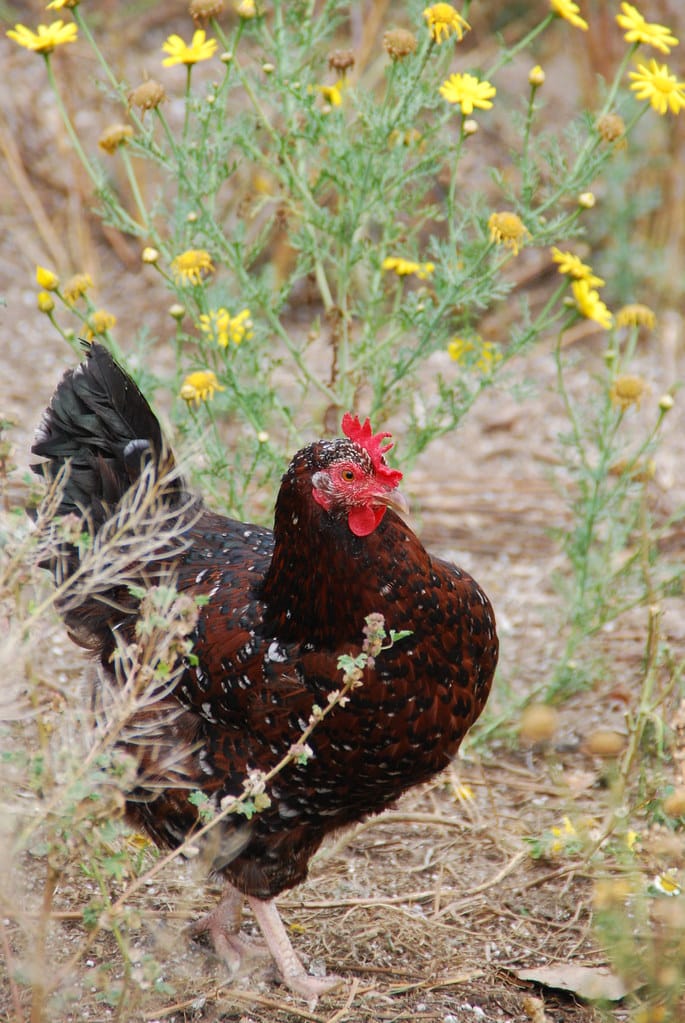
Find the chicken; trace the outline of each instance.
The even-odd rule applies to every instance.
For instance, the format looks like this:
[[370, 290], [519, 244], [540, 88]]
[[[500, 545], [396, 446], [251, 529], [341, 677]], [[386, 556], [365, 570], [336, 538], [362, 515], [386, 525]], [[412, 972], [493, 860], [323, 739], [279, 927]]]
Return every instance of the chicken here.
[[[159, 715], [159, 728], [179, 751], [181, 767], [164, 778], [157, 762], [159, 744], [128, 746], [138, 756], [140, 781], [127, 795], [127, 817], [162, 846], [175, 848], [200, 828], [199, 810], [190, 793], [200, 790], [217, 810], [226, 798], [240, 796], [249, 771], [268, 771], [296, 743], [313, 714], [341, 684], [339, 656], [360, 654], [367, 615], [381, 614], [388, 632], [410, 633], [382, 650], [364, 669], [362, 683], [317, 724], [308, 740], [312, 756], [293, 758], [268, 786], [263, 808], [248, 819], [236, 813], [221, 820], [221, 842], [211, 867], [227, 880], [226, 896], [193, 928], [207, 932], [233, 972], [254, 949], [240, 931], [241, 910], [246, 899], [286, 985], [312, 1005], [341, 978], [309, 976], [293, 948], [275, 906], [274, 897], [305, 880], [309, 861], [327, 834], [385, 809], [409, 788], [429, 779], [446, 767], [486, 703], [499, 654], [494, 617], [488, 597], [468, 573], [427, 553], [403, 517], [407, 507], [397, 488], [403, 474], [386, 463], [391, 437], [348, 413], [342, 420], [343, 439], [314, 441], [296, 453], [283, 477], [276, 503], [273, 531], [213, 513], [188, 495], [154, 414], [138, 388], [100, 344], [92, 344], [85, 362], [63, 377], [37, 431], [33, 453], [46, 459], [33, 468], [51, 481], [67, 472], [58, 515], [76, 515], [97, 539], [149, 472], [163, 480], [162, 500], [171, 515], [164, 528], [179, 541], [161, 543], [148, 562], [129, 567], [138, 590], [106, 583], [63, 612], [73, 638], [95, 651], [109, 674], [118, 634], [134, 638], [141, 591], [160, 578], [160, 564], [173, 567], [177, 591], [203, 599], [192, 635], [194, 656], [187, 658], [172, 689], [146, 715]], [[76, 573], [80, 555], [73, 545], [66, 560], [52, 561], [56, 574]], [[157, 769], [162, 782], [151, 788], [144, 783]]]

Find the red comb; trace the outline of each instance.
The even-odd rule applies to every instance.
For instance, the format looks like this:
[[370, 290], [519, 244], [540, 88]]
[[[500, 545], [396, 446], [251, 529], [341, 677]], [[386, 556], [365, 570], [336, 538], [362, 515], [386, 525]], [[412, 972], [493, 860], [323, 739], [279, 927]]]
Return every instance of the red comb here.
[[393, 446], [393, 441], [386, 439], [391, 437], [391, 433], [385, 432], [379, 433], [374, 436], [368, 416], [362, 425], [358, 417], [346, 412], [342, 420], [342, 432], [351, 440], [359, 445], [369, 454], [377, 476], [381, 478], [392, 487], [396, 487], [404, 476], [401, 472], [387, 466], [384, 456]]

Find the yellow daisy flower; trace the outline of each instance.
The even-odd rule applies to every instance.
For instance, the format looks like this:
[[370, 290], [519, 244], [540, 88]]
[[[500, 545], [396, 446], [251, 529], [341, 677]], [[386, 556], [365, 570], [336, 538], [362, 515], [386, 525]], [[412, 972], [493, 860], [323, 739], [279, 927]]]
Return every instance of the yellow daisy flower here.
[[667, 896], [672, 897], [680, 895], [681, 891], [681, 887], [674, 878], [668, 874], [661, 874], [654, 878], [653, 883], [654, 888], [660, 893]]
[[512, 249], [514, 255], [518, 254], [521, 246], [530, 235], [527, 229], [517, 214], [507, 211], [491, 213], [488, 223], [491, 240], [498, 244], [502, 244]]
[[213, 310], [206, 314], [201, 314], [199, 318], [199, 327], [201, 331], [214, 339], [221, 347], [226, 348], [230, 342], [238, 346], [243, 340], [249, 340], [253, 335], [251, 318], [249, 309], [244, 309], [233, 318], [225, 308], [221, 307], [217, 310]]
[[577, 831], [567, 815], [562, 818], [562, 827], [551, 827], [550, 830], [555, 839], [550, 846], [550, 853], [553, 855], [562, 851], [567, 844], [578, 837]]
[[110, 313], [102, 309], [94, 311], [88, 319], [88, 327], [86, 331], [86, 336], [88, 340], [92, 340], [95, 335], [102, 335], [106, 333], [116, 325], [117, 320], [115, 315]]
[[577, 308], [581, 315], [596, 322], [605, 329], [610, 329], [613, 321], [612, 313], [600, 298], [598, 292], [592, 289], [588, 281], [580, 279], [572, 282], [572, 289]]
[[180, 397], [190, 405], [193, 401], [197, 406], [202, 401], [212, 400], [216, 391], [222, 391], [226, 389], [220, 385], [214, 372], [209, 370], [192, 372], [185, 378], [179, 392]]
[[496, 345], [492, 342], [479, 340], [477, 345], [472, 341], [468, 341], [457, 337], [448, 343], [447, 352], [452, 360], [461, 363], [468, 362], [467, 356], [474, 351], [479, 353], [472, 365], [484, 375], [490, 373], [496, 364], [501, 360], [502, 356]]
[[65, 24], [61, 19], [48, 25], [39, 25], [35, 32], [20, 24], [15, 25], [15, 28], [7, 31], [7, 36], [21, 46], [37, 53], [47, 54], [53, 51], [57, 46], [76, 41], [78, 34], [77, 24], [71, 23]]
[[559, 265], [558, 269], [560, 273], [568, 276], [575, 280], [584, 280], [592, 287], [600, 287], [604, 285], [605, 281], [593, 273], [592, 268], [588, 265], [583, 263], [578, 256], [568, 251], [561, 251], [556, 247], [552, 247], [552, 255], [553, 261]]
[[661, 115], [665, 115], [670, 108], [671, 113], [678, 114], [685, 106], [685, 82], [678, 81], [675, 76], [671, 74], [666, 64], [659, 65], [655, 59], [650, 59], [648, 65], [638, 64], [636, 72], [630, 72], [629, 77], [634, 80], [630, 87], [636, 94], [637, 98], [641, 100], [648, 100], [654, 109]]
[[491, 98], [496, 95], [496, 88], [486, 80], [481, 80], [467, 73], [461, 74], [457, 73], [451, 75], [439, 88], [440, 94], [450, 103], [459, 104], [464, 115], [469, 117], [475, 108], [486, 110], [492, 107]]
[[51, 2], [46, 5], [46, 10], [60, 10], [66, 8], [74, 8], [79, 5], [80, 0], [51, 0]]
[[184, 252], [175, 257], [171, 264], [172, 271], [177, 281], [197, 285], [202, 284], [203, 274], [210, 274], [214, 269], [210, 255], [206, 250], [196, 250], [192, 249]]
[[321, 85], [317, 86], [318, 91], [320, 92], [327, 103], [332, 107], [339, 107], [342, 103], [342, 89], [345, 83], [342, 79], [333, 85]]
[[454, 32], [459, 41], [463, 38], [464, 30], [468, 31], [471, 27], [452, 5], [445, 3], [438, 3], [428, 7], [422, 12], [427, 24], [432, 38], [435, 43], [441, 43], [443, 39], [449, 39], [450, 32]]
[[382, 269], [392, 271], [399, 276], [415, 275], [420, 279], [425, 279], [435, 270], [435, 266], [432, 262], [420, 263], [408, 260], [401, 257], [387, 257], [382, 264]]
[[568, 22], [572, 25], [584, 31], [588, 30], [588, 24], [580, 15], [578, 5], [572, 0], [550, 0], [550, 5], [554, 13]]
[[207, 39], [205, 30], [198, 29], [194, 33], [191, 43], [186, 44], [181, 37], [175, 34], [170, 35], [162, 46], [162, 50], [169, 55], [162, 62], [163, 66], [170, 66], [181, 64], [188, 66], [211, 58], [218, 47], [216, 39]]
[[679, 41], [668, 28], [657, 23], [649, 23], [637, 9], [629, 3], [624, 2], [620, 4], [624, 14], [616, 14], [616, 20], [620, 27], [626, 30], [624, 38], [628, 43], [642, 43], [657, 49], [664, 54], [669, 54], [672, 47], [677, 46]]
[[623, 306], [616, 314], [616, 327], [634, 326], [638, 327], [643, 326], [651, 330], [655, 328], [656, 320], [655, 314], [648, 306], [637, 303]]
[[79, 298], [86, 294], [87, 290], [93, 286], [93, 282], [91, 276], [85, 273], [80, 273], [72, 276], [63, 287], [63, 298], [68, 305], [74, 305]]

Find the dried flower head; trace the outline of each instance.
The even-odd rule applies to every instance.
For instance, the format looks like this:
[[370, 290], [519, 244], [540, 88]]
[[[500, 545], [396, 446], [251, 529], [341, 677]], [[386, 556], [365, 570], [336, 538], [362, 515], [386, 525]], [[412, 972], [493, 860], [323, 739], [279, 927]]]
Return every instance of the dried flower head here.
[[462, 39], [465, 31], [469, 30], [470, 26], [451, 4], [445, 3], [438, 3], [428, 7], [422, 12], [426, 21], [433, 41], [439, 44], [445, 39], [449, 38], [451, 32], [454, 32], [458, 40]]
[[664, 393], [660, 398], [658, 404], [660, 410], [665, 413], [673, 408], [674, 404], [674, 399], [672, 395], [668, 393]]
[[580, 15], [578, 5], [572, 0], [550, 0], [550, 4], [551, 8], [554, 13], [574, 26], [584, 31], [588, 30], [588, 24]]
[[488, 81], [479, 79], [468, 73], [457, 73], [452, 75], [439, 87], [439, 92], [447, 102], [460, 105], [463, 116], [468, 116], [472, 114], [475, 108], [486, 110], [492, 107], [491, 99], [496, 95], [496, 88]]
[[479, 128], [478, 122], [476, 120], [468, 118], [463, 121], [462, 125], [462, 129], [464, 136], [469, 136], [474, 134], [478, 132]]
[[619, 26], [626, 30], [624, 37], [628, 43], [644, 44], [652, 47], [665, 54], [669, 54], [672, 47], [677, 46], [679, 41], [668, 28], [657, 23], [649, 23], [637, 9], [629, 3], [623, 2], [621, 6], [623, 13], [616, 15], [616, 20]]
[[164, 43], [161, 50], [169, 55], [161, 62], [165, 66], [171, 66], [182, 64], [188, 66], [211, 58], [218, 47], [216, 39], [206, 39], [206, 34], [204, 30], [198, 29], [194, 32], [191, 44], [186, 44], [181, 37], [175, 34], [170, 35]]
[[594, 207], [596, 203], [596, 198], [593, 192], [588, 191], [580, 194], [578, 198], [578, 205], [583, 208], [590, 209]]
[[488, 223], [491, 241], [505, 246], [513, 250], [513, 255], [517, 255], [522, 245], [531, 235], [518, 215], [508, 211], [491, 213]]
[[6, 35], [19, 45], [34, 52], [45, 54], [49, 54], [58, 46], [76, 41], [78, 34], [77, 24], [71, 23], [66, 24], [62, 21], [58, 20], [48, 25], [39, 25], [35, 32], [20, 24], [16, 24], [14, 29], [7, 30]]
[[624, 374], [616, 377], [611, 386], [610, 391], [611, 402], [623, 411], [634, 405], [638, 408], [647, 389], [646, 383], [640, 376], [629, 374]]
[[128, 97], [128, 101], [131, 106], [135, 106], [144, 111], [158, 108], [157, 107], [166, 100], [167, 95], [163, 85], [154, 79], [150, 79], [142, 83], [129, 93]]
[[36, 266], [36, 282], [41, 288], [47, 291], [55, 291], [59, 286], [59, 277], [52, 271], [40, 266]]
[[576, 306], [581, 315], [597, 323], [605, 329], [610, 329], [613, 322], [613, 315], [600, 297], [597, 291], [593, 289], [587, 279], [573, 280], [572, 289]]
[[189, 404], [194, 403], [198, 405], [203, 401], [212, 400], [216, 391], [222, 391], [226, 389], [220, 385], [214, 372], [209, 370], [194, 372], [185, 377], [180, 389], [179, 396]]
[[128, 139], [132, 138], [134, 133], [132, 126], [119, 123], [115, 123], [106, 128], [100, 136], [98, 140], [98, 145], [107, 153], [112, 154], [122, 145], [126, 143]]
[[390, 58], [396, 61], [401, 60], [409, 56], [415, 52], [417, 45], [417, 40], [414, 34], [408, 30], [400, 28], [386, 31], [383, 37], [383, 45]]
[[141, 257], [143, 263], [153, 265], [157, 263], [160, 257], [160, 253], [157, 249], [148, 246], [143, 249]]
[[681, 109], [685, 108], [685, 82], [679, 81], [670, 71], [666, 64], [660, 65], [652, 58], [647, 65], [638, 64], [637, 71], [628, 73], [633, 82], [630, 87], [640, 100], [648, 100], [653, 108], [663, 117], [669, 110], [674, 114], [678, 114]]
[[88, 289], [94, 285], [91, 276], [85, 273], [79, 273], [72, 276], [65, 284], [63, 290], [63, 295], [65, 302], [69, 305], [74, 305], [78, 299], [85, 295]]
[[625, 123], [622, 117], [616, 113], [607, 113], [597, 120], [596, 127], [598, 132], [603, 139], [607, 142], [612, 143], [624, 138], [625, 134]]
[[217, 17], [224, 11], [224, 0], [191, 0], [189, 7], [189, 12], [196, 25], [201, 25], [213, 17]]
[[175, 257], [171, 264], [172, 271], [177, 281], [197, 285], [201, 284], [204, 276], [213, 272], [214, 268], [210, 254], [205, 250], [197, 250], [191, 249], [184, 252]]
[[328, 65], [329, 69], [334, 70], [344, 76], [350, 68], [354, 67], [355, 61], [355, 56], [353, 50], [337, 50], [330, 53], [328, 57]]
[[633, 303], [625, 306], [616, 312], [616, 327], [634, 326], [636, 327], [643, 326], [652, 331], [656, 324], [656, 317], [654, 312], [648, 306], [638, 303]]

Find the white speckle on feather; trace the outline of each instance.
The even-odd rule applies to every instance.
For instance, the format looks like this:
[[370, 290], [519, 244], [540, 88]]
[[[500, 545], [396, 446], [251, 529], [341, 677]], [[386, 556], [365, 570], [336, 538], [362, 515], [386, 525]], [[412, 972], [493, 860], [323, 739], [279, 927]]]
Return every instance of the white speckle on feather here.
[[196, 584], [200, 584], [203, 580], [209, 570], [208, 568], [203, 568], [197, 575], [195, 579]]
[[299, 516], [295, 514], [292, 517], [291, 521], [293, 525], [297, 525], [299, 521]]
[[380, 590], [380, 595], [384, 596], [388, 596], [392, 592], [393, 588], [393, 583], [389, 582], [383, 586]]
[[208, 595], [210, 599], [211, 598], [214, 597], [218, 591], [220, 587], [217, 583], [210, 591]]
[[299, 813], [299, 810], [291, 807], [284, 803], [279, 803], [278, 808], [278, 812], [280, 817], [285, 818], [290, 818], [297, 817]]
[[247, 539], [252, 535], [252, 531], [250, 530], [245, 530], [243, 533], [244, 538]]
[[287, 659], [287, 655], [276, 639], [270, 643], [264, 660], [278, 662], [285, 662]]
[[201, 771], [206, 774], [210, 776], [214, 774], [214, 770], [212, 766], [207, 759], [207, 750], [201, 750], [198, 756], [198, 761]]
[[202, 712], [205, 718], [212, 723], [217, 723], [217, 719], [213, 716], [212, 711], [212, 706], [210, 702], [206, 702], [202, 704]]

